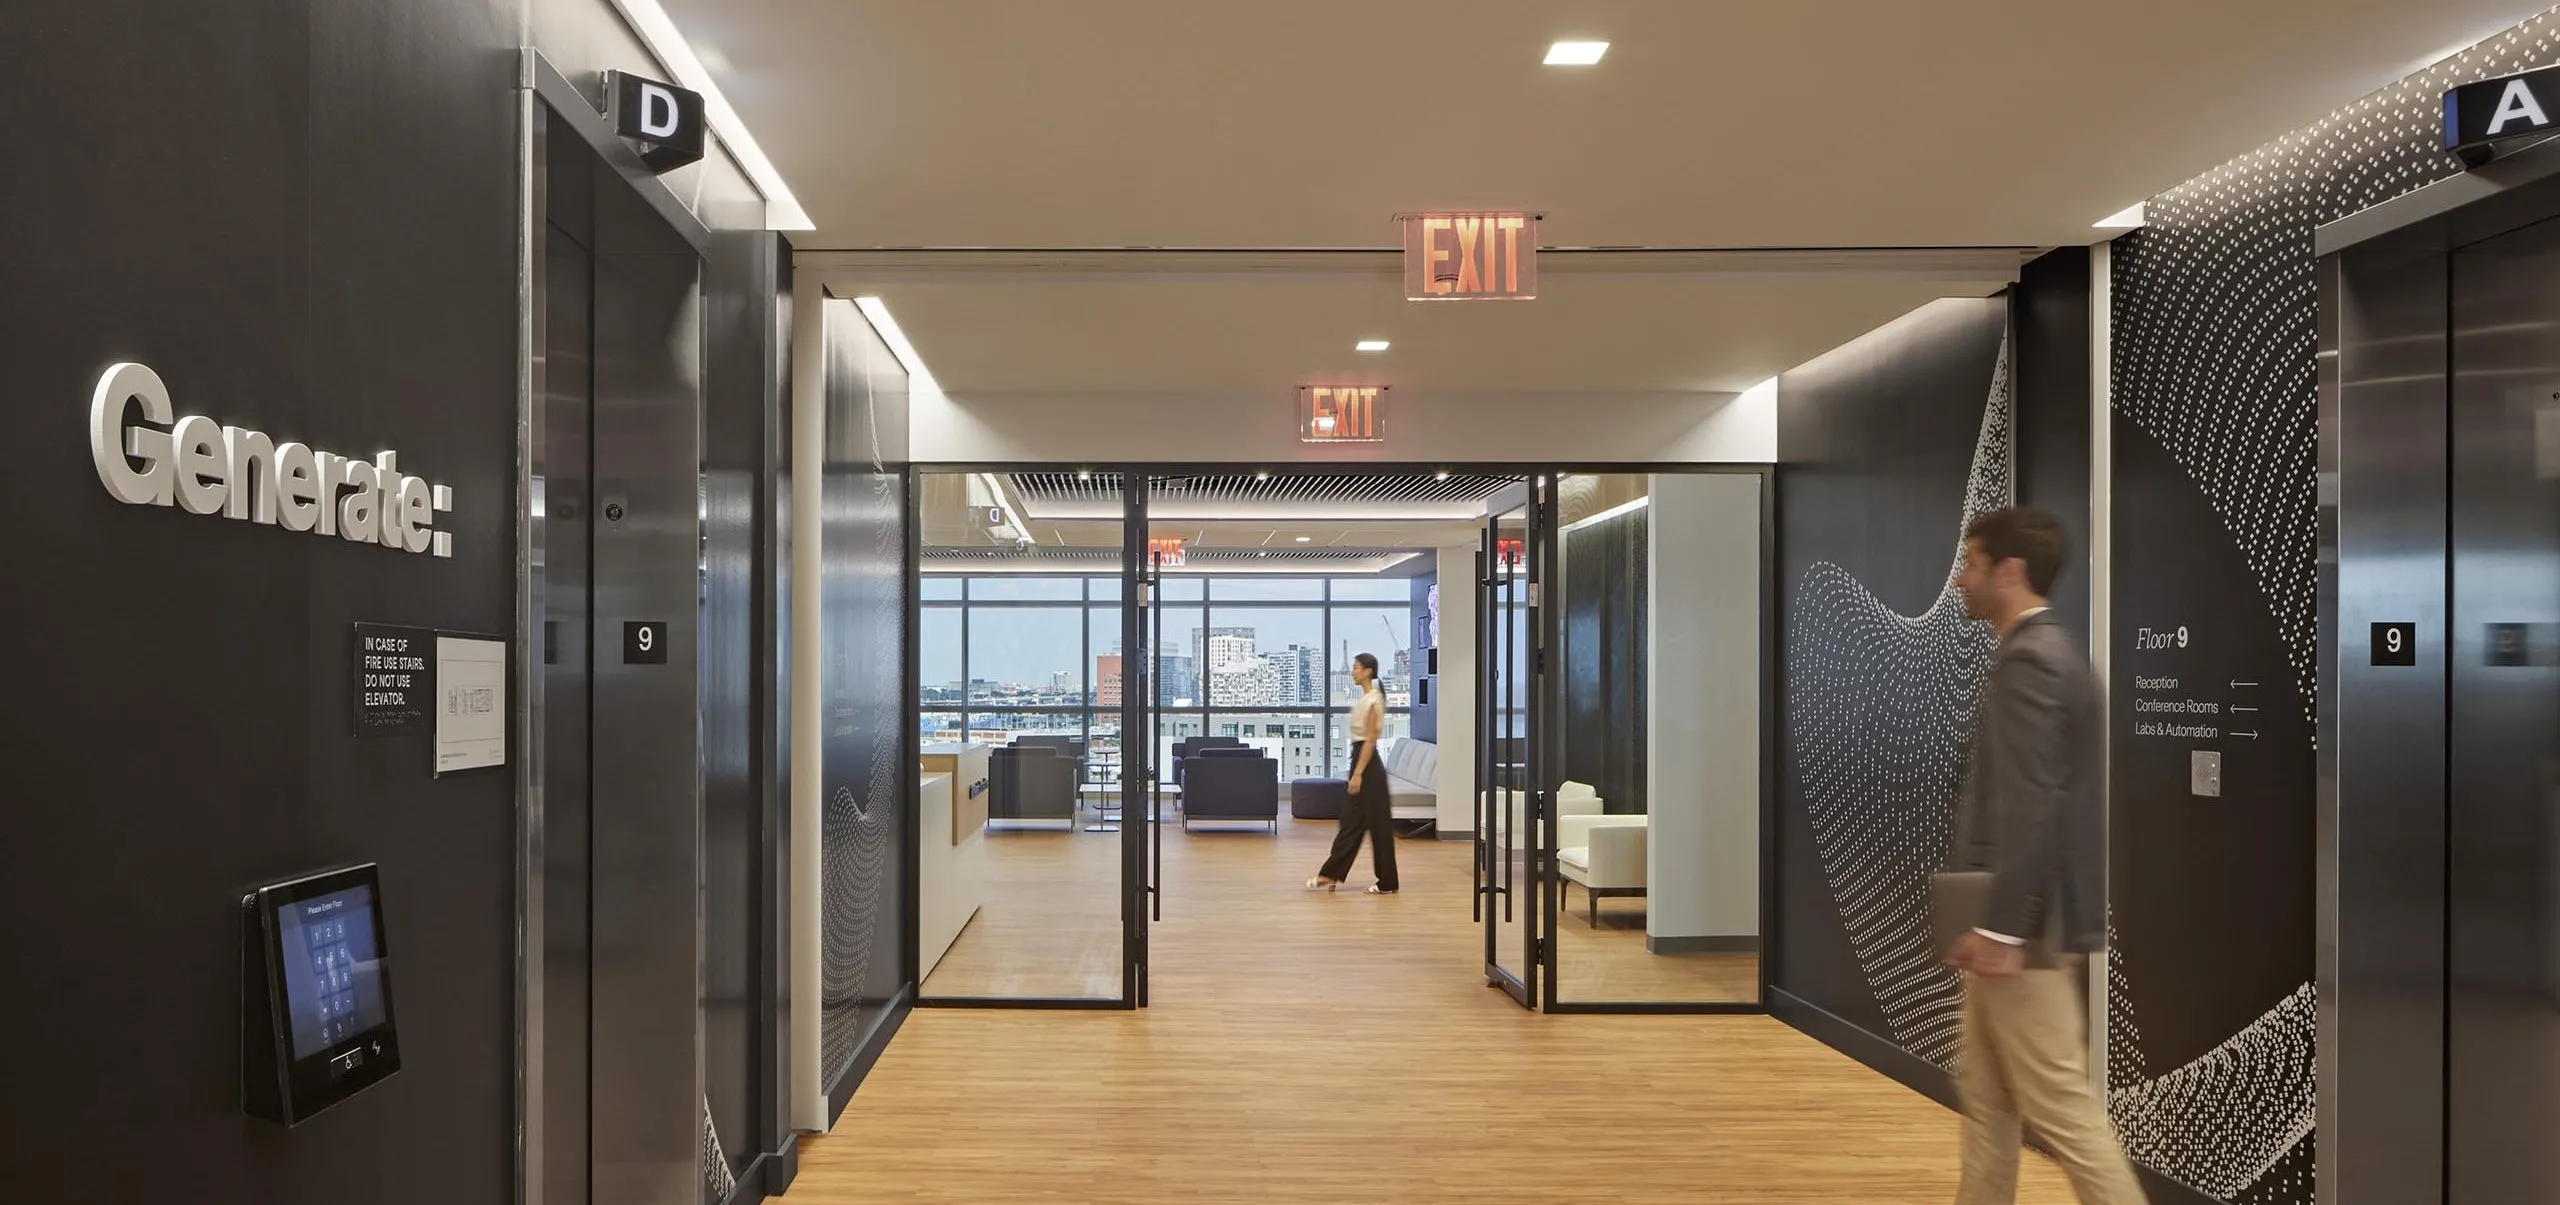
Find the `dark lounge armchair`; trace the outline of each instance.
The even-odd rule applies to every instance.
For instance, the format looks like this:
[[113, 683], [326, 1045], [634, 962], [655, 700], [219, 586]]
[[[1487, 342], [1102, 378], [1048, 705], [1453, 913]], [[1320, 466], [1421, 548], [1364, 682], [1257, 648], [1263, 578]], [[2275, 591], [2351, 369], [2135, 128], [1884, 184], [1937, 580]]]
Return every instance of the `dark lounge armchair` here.
[[1183, 797], [1183, 823], [1186, 830], [1193, 821], [1246, 821], [1266, 823], [1276, 832], [1278, 812], [1278, 763], [1254, 749], [1240, 749], [1204, 754], [1189, 761]]
[[989, 820], [1022, 821], [1054, 821], [1072, 824], [1075, 815], [1079, 770], [1078, 763], [1051, 746], [1008, 746], [989, 751]]
[[1053, 748], [1081, 767], [1085, 763], [1087, 756], [1086, 742], [1082, 737], [1026, 735], [1014, 738], [1010, 743], [1011, 747], [1022, 748]]
[[1177, 786], [1185, 784], [1185, 763], [1202, 755], [1208, 750], [1221, 748], [1235, 751], [1254, 752], [1251, 748], [1238, 738], [1229, 736], [1195, 736], [1181, 739], [1174, 746], [1170, 781]]

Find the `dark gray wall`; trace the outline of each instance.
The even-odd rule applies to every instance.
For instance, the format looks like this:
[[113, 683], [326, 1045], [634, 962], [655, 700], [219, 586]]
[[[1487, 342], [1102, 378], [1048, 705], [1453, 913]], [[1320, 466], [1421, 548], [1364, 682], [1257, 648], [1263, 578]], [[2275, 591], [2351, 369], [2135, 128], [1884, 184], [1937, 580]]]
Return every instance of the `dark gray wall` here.
[[782, 463], [788, 355], [784, 333], [790, 286], [790, 247], [770, 231], [717, 234], [703, 264], [708, 352], [704, 377], [704, 576], [701, 651], [704, 835], [704, 1035], [706, 1098], [726, 1153], [735, 1167], [785, 1145], [779, 1053], [785, 860], [775, 855], [788, 836], [787, 798], [780, 792], [778, 667], [780, 642]]
[[[2315, 228], [2461, 171], [2440, 148], [2441, 93], [2457, 84], [2546, 65], [2560, 50], [2560, 19], [2547, 12], [2152, 199], [2146, 227], [2113, 243], [2110, 365], [2114, 496], [2111, 891], [2115, 937], [2110, 999], [2111, 1083], [2129, 1144], [2149, 1169], [2223, 1200], [2292, 1205], [2313, 1200], [2315, 977], [2318, 450]], [[2186, 743], [2138, 735], [2131, 708], [2135, 676], [2177, 677], [2201, 697], [2259, 709], [2221, 726], [2256, 735]], [[2172, 1094], [2170, 1073], [2207, 1055], [2229, 1061], [2234, 1094], [2205, 1101]], [[2193, 746], [2224, 753], [2222, 797], [2192, 798], [2183, 769]], [[2140, 655], [2130, 645], [2136, 626], [2191, 625], [2188, 648]]]
[[821, 486], [823, 644], [822, 865], [822, 1084], [841, 1108], [915, 978], [904, 940], [911, 923], [905, 903], [907, 811], [915, 783], [905, 661], [907, 498], [904, 471], [907, 378], [888, 348], [848, 301], [828, 300], [826, 323], [827, 360], [825, 476]]
[[1780, 378], [1777, 502], [1781, 704], [1778, 935], [1772, 1010], [1912, 1085], [1944, 1096], [1957, 1043], [1955, 978], [1927, 956], [1927, 876], [1943, 864], [1971, 712], [1993, 643], [1986, 629], [1966, 618], [1951, 578], [1967, 517], [2009, 499], [2011, 468], [2006, 299], [1938, 301]]
[[1564, 779], [1594, 785], [1609, 812], [1635, 814], [1647, 812], [1646, 731], [1647, 705], [1645, 643], [1647, 617], [1649, 508], [1640, 508], [1564, 531], [1562, 643], [1564, 710]]
[[[1408, 648], [1412, 650], [1414, 683], [1409, 732], [1414, 739], [1435, 743], [1439, 741], [1438, 718], [1440, 684], [1431, 669], [1433, 641], [1429, 608], [1431, 591], [1437, 587], [1438, 577], [1436, 571], [1412, 579], [1410, 598], [1412, 620]], [[1427, 693], [1422, 684], [1427, 681], [1429, 685]]]
[[2092, 581], [2089, 565], [2091, 500], [2091, 254], [2088, 248], [2059, 248], [2026, 265], [2014, 294], [2015, 365], [2017, 376], [2017, 502], [2051, 511], [2068, 534], [2070, 555], [2049, 599], [2054, 615], [2085, 648], [2089, 641]]
[[[13, 1200], [433, 1204], [510, 1199], [514, 1102], [514, 810], [510, 770], [430, 778], [422, 741], [348, 737], [348, 624], [362, 620], [505, 632], [512, 624], [516, 396], [514, 26], [511, 9], [478, 0], [252, 0], [213, 6], [133, 0], [30, 0], [0, 8], [13, 68], [0, 98], [20, 187], [0, 214], [6, 411], [19, 455], [0, 487], [13, 563], [4, 618], [22, 638], [11, 672], [12, 835], [0, 849], [0, 879], [33, 910], [11, 939], [26, 980], [0, 1007], [12, 1044], [13, 1103], [0, 1145]], [[237, 896], [244, 886], [318, 865], [380, 861], [406, 1069], [293, 1132], [239, 1115]], [[115, 360], [150, 363], [180, 408], [341, 452], [397, 447], [405, 470], [454, 487], [449, 560], [109, 500], [88, 464], [84, 421], [90, 387]]]
[[1926, 965], [1927, 876], [1942, 865], [1964, 767], [1964, 746], [1993, 638], [1965, 615], [1951, 576], [1969, 517], [2014, 501], [2055, 511], [2074, 539], [2052, 601], [2076, 634], [2089, 628], [2089, 252], [2074, 247], [2033, 261], [2003, 298], [1940, 301], [1781, 377], [1778, 486], [1781, 705], [1778, 959], [1772, 974], [1774, 1011], [1918, 1089], [1952, 1102], [1958, 989], [1951, 972], [1903, 973], [1904, 965]]

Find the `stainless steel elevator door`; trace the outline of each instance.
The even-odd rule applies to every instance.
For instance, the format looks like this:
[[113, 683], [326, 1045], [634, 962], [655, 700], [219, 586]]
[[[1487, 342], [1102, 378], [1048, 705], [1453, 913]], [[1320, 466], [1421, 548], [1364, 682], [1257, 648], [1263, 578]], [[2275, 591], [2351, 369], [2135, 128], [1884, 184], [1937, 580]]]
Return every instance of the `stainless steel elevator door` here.
[[537, 514], [544, 517], [534, 566], [541, 607], [536, 635], [543, 679], [539, 766], [544, 807], [544, 1070], [545, 1203], [571, 1205], [589, 1201], [590, 947], [590, 642], [592, 378], [592, 255], [565, 231], [552, 227], [545, 245], [544, 350], [534, 481]]
[[2452, 257], [2451, 521], [2452, 581], [2449, 671], [2448, 1200], [2459, 1205], [2560, 1200], [2560, 994], [2560, 900], [2555, 900], [2560, 774], [2560, 453], [2560, 221], [2547, 221], [2462, 250]]

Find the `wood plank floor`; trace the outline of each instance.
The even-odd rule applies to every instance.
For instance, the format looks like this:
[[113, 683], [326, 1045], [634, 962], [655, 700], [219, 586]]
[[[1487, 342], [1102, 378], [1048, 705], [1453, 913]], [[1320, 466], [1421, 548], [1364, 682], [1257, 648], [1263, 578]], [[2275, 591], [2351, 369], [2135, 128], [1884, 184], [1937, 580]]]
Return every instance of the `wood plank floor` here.
[[[804, 1141], [802, 1172], [787, 1199], [802, 1202], [1257, 1202], [1294, 1199], [1399, 1202], [1940, 1202], [1953, 1197], [1958, 1123], [1950, 1112], [1765, 1017], [1540, 1016], [1482, 983], [1482, 932], [1467, 916], [1467, 845], [1423, 840], [1400, 843], [1406, 891], [1391, 898], [1301, 892], [1332, 826], [1283, 822], [1283, 833], [1167, 832], [1167, 914], [1154, 939], [1153, 1007], [1140, 1012], [1041, 1012], [923, 1009], [910, 1018], [830, 1134]], [[1114, 840], [1102, 834], [1036, 834], [1018, 847], [1023, 884]], [[2029, 1154], [2023, 1203], [2069, 1201], [2058, 1171]], [[1038, 932], [1037, 913], [1014, 919], [1007, 908], [985, 935]], [[1090, 966], [1084, 952], [1059, 951], [1052, 972]], [[1052, 926], [1059, 941], [1080, 946], [1085, 925]]]
[[[986, 834], [987, 892], [979, 913], [925, 978], [924, 993], [936, 997], [1116, 998], [1121, 990], [1117, 834], [1023, 828]], [[1598, 927], [1588, 924], [1587, 902], [1577, 888], [1556, 929], [1561, 999], [1578, 1002], [1750, 1002], [1758, 996], [1756, 954], [1656, 955], [1645, 950], [1643, 899], [1603, 900]], [[1277, 835], [1257, 827], [1168, 827], [1164, 834], [1168, 922], [1180, 929], [1196, 924], [1260, 924], [1259, 899], [1292, 893], [1322, 861], [1335, 828], [1333, 820], [1298, 822], [1283, 816]], [[1403, 863], [1415, 879], [1410, 890], [1462, 915], [1467, 905], [1467, 843], [1426, 838], [1400, 841]], [[1174, 945], [1157, 953], [1158, 971], [1175, 970], [1185, 934], [1159, 932]], [[1513, 876], [1523, 906], [1533, 896], [1522, 869]], [[1506, 952], [1522, 949], [1514, 929], [1502, 941]], [[1364, 863], [1347, 890], [1371, 881]]]

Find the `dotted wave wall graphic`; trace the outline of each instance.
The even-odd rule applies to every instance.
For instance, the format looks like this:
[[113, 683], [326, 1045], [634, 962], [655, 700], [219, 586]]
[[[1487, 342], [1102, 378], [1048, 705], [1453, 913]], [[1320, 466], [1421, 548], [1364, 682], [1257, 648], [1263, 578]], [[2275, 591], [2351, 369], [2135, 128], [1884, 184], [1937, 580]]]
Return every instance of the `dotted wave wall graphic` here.
[[2011, 504], [2014, 494], [2010, 346], [2004, 337], [1989, 387], [1962, 508], [1949, 534], [1951, 557], [1947, 578], [1933, 604], [1919, 616], [1900, 616], [1836, 563], [1817, 562], [1798, 581], [1790, 609], [1788, 699], [1796, 758], [1822, 869], [1861, 968], [1897, 1044], [1941, 1067], [1954, 1068], [1960, 1042], [1960, 988], [1930, 949], [1928, 877], [1944, 865], [1965, 763], [1967, 736], [1996, 642], [1986, 625], [1968, 619], [1954, 579], [1962, 561], [1962, 530], [1979, 514]]
[[[860, 739], [866, 776], [860, 783], [834, 783], [823, 808], [821, 836], [823, 929], [821, 1034], [823, 1082], [833, 1086], [851, 1069], [866, 1031], [861, 1018], [871, 974], [876, 939], [896, 916], [886, 871], [896, 835], [895, 820], [899, 804], [898, 770], [902, 751], [897, 707], [871, 707], [861, 718]], [[897, 475], [875, 472], [858, 486], [871, 492], [872, 565], [902, 566], [904, 552]], [[894, 619], [860, 625], [866, 648], [852, 663], [895, 675], [902, 658], [901, 627]], [[855, 693], [895, 699], [899, 688]], [[894, 593], [883, 605], [894, 606]]]
[[2352, 104], [2156, 198], [2147, 207], [2147, 228], [2116, 243], [2113, 274], [2112, 395], [2114, 408], [2167, 448], [2224, 521], [2259, 582], [2283, 636], [2305, 707], [2312, 705], [2315, 657], [2316, 369], [2314, 230], [2324, 224], [2460, 172], [2459, 164], [2440, 150], [2441, 93], [2459, 83], [2551, 64], [2560, 53], [2560, 24], [2547, 12], [2506, 33]]
[[[2201, 1056], [2154, 1078], [2146, 1065], [2124, 957], [2119, 950], [2109, 962], [2109, 1083], [2109, 1106], [2129, 1156], [2192, 1187], [2224, 1200], [2249, 1196], [2253, 1187], [2286, 1188], [2262, 1183], [2312, 1135], [2316, 1121], [2316, 1070], [2312, 1051], [2317, 1027], [2316, 994], [2307, 982], [2272, 1009]], [[2303, 1198], [2280, 1192], [2269, 1200], [2306, 1199], [2310, 1186], [2307, 1174], [2297, 1186]]]
[[[2146, 228], [2117, 242], [2112, 260], [2111, 389], [2114, 411], [2161, 444], [2219, 516], [2252, 573], [2280, 634], [2306, 716], [2316, 694], [2316, 294], [2313, 238], [2316, 227], [2460, 172], [2459, 164], [2440, 150], [2441, 94], [2459, 84], [2560, 61], [2560, 9], [2541, 15], [2192, 180], [2148, 203]], [[2136, 1014], [2145, 981], [2119, 966], [2111, 970], [2110, 1101], [2130, 1150], [2157, 1169], [2218, 1196], [2268, 1205], [2307, 1205], [2312, 1199], [2314, 988], [2309, 982], [2203, 1056], [2155, 1080], [2146, 1077]]]
[[702, 1102], [700, 1129], [700, 1156], [706, 1199], [715, 1204], [727, 1201], [736, 1190], [737, 1181], [716, 1129], [707, 1095]]

